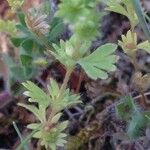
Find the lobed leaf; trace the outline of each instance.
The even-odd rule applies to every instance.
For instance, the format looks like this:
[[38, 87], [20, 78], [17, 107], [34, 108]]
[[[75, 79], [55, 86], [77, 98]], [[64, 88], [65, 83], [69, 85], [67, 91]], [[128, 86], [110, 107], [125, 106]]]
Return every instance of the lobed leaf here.
[[50, 102], [50, 98], [45, 92], [32, 82], [30, 81], [25, 82], [27, 83], [23, 83], [23, 86], [27, 88], [28, 90], [28, 92], [24, 94], [26, 94], [31, 98], [30, 101], [31, 102], [36, 102], [40, 105], [47, 107], [49, 106]]
[[107, 71], [114, 71], [116, 68], [114, 64], [116, 63], [117, 59], [115, 55], [113, 54], [115, 51], [118, 45], [109, 43], [104, 45], [103, 45], [95, 50], [93, 53], [86, 57], [85, 57], [78, 61], [78, 62], [82, 67], [84, 69], [88, 76], [95, 80], [99, 78], [104, 79], [105, 79], [109, 76], [108, 75]]

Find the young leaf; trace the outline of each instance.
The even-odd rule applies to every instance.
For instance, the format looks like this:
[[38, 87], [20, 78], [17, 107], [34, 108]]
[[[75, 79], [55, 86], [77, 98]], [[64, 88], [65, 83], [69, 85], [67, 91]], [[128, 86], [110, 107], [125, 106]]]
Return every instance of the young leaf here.
[[[125, 8], [116, 0], [108, 0], [107, 4], [108, 8], [107, 6], [106, 10], [118, 13], [123, 15], [128, 16], [128, 14]], [[121, 1], [120, 0], [120, 2], [121, 2]]]
[[107, 5], [106, 11], [107, 10], [112, 11], [123, 15], [127, 17], [129, 20], [131, 24], [132, 29], [134, 29], [134, 28], [138, 23], [138, 19], [133, 7], [132, 2], [131, 0], [108, 0]]
[[126, 35], [127, 36], [123, 35], [121, 36], [122, 40], [123, 41], [118, 40], [118, 45], [122, 47], [123, 51], [129, 55], [130, 56], [132, 56], [135, 52], [137, 49], [137, 34], [132, 32], [130, 31], [132, 30], [129, 30]]
[[39, 123], [34, 123], [27, 125], [28, 130], [29, 129], [31, 129], [35, 130], [41, 126], [41, 124]]
[[81, 96], [74, 94], [72, 94], [69, 89], [65, 89], [67, 90], [64, 92], [62, 97], [60, 98], [62, 99], [56, 99], [58, 96], [59, 91], [60, 93], [60, 89], [56, 81], [52, 79], [50, 79], [50, 84], [48, 85], [48, 89], [50, 94], [51, 102], [51, 106], [54, 110], [58, 112], [62, 110], [67, 107], [69, 107], [76, 104], [81, 103], [80, 99], [79, 101], [80, 97]]
[[59, 113], [57, 114], [52, 118], [51, 123], [53, 124], [57, 123], [60, 118], [62, 115], [62, 113]]
[[32, 82], [30, 81], [25, 82], [27, 83], [23, 83], [24, 87], [26, 87], [28, 90], [28, 95], [31, 99], [30, 98], [30, 102], [36, 102], [40, 105], [44, 106], [45, 108], [49, 106], [50, 102], [50, 98], [49, 97], [45, 92]]
[[56, 100], [54, 99], [58, 96], [59, 90], [60, 90], [58, 85], [56, 81], [55, 80], [51, 78], [50, 80], [50, 84], [48, 86], [48, 90], [53, 100]]
[[53, 46], [55, 50], [54, 52], [49, 52], [54, 56], [56, 56], [54, 57], [58, 60], [64, 65], [68, 68], [75, 66], [76, 62], [70, 57], [67, 55], [65, 49], [66, 51], [66, 43], [65, 42], [61, 40], [60, 42], [60, 46], [58, 46], [55, 44], [53, 44]]
[[79, 39], [84, 41], [85, 40], [94, 39], [96, 35], [97, 36], [99, 32], [98, 27], [99, 29], [99, 23], [101, 16], [102, 13], [98, 13], [95, 7], [97, 2], [95, 1], [79, 0], [73, 0], [67, 1], [69, 0], [64, 0], [59, 4], [58, 9], [57, 13], [56, 11], [56, 16], [63, 18], [65, 22], [70, 23], [70, 28], [74, 31], [74, 35]]
[[142, 49], [148, 52], [149, 54], [150, 52], [150, 44], [148, 40], [146, 41], [145, 41], [137, 45], [138, 50], [139, 49]]
[[123, 35], [121, 36], [122, 40], [123, 41], [118, 40], [118, 45], [121, 46], [125, 53], [126, 53], [130, 56], [132, 56], [135, 52], [137, 49], [141, 49], [147, 51], [149, 54], [150, 52], [150, 44], [148, 40], [138, 44], [137, 41], [137, 35], [134, 31], [134, 33], [129, 30], [126, 35], [127, 36]]
[[115, 55], [113, 54], [115, 51], [117, 47], [117, 45], [109, 43], [104, 45], [103, 45], [95, 50], [93, 53], [86, 57], [85, 57], [78, 61], [78, 62], [82, 67], [84, 69], [88, 76], [95, 80], [99, 78], [104, 79], [105, 79], [109, 76], [108, 75], [107, 71], [114, 71], [116, 68], [114, 64], [116, 63], [117, 59]]

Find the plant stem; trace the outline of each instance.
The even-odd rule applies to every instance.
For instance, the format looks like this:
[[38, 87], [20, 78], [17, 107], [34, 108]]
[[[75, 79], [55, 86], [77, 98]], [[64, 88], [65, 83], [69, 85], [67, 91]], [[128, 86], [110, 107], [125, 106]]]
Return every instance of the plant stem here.
[[60, 99], [64, 92], [67, 86], [69, 80], [72, 72], [73, 70], [73, 68], [69, 68], [68, 70], [67, 68], [67, 71], [62, 85], [60, 89], [60, 91], [58, 95], [57, 99]]
[[141, 26], [144, 32], [146, 37], [147, 37], [147, 38], [150, 43], [150, 32], [149, 27], [146, 21], [144, 12], [143, 11], [140, 0], [132, 0], [133, 6], [137, 15]]
[[83, 81], [84, 77], [84, 73], [81, 71], [79, 77], [79, 79], [77, 87], [75, 91], [75, 93], [78, 93], [80, 89], [82, 81]]

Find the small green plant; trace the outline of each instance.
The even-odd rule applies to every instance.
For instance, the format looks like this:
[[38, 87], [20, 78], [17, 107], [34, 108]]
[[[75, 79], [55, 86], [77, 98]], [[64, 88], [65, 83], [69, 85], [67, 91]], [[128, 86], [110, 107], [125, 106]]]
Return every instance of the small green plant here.
[[[54, 50], [49, 50], [50, 54], [63, 64], [66, 68], [66, 74], [62, 85], [60, 88], [55, 80], [51, 79], [48, 88], [48, 93], [46, 93], [33, 83], [29, 81], [22, 84], [27, 88], [27, 92], [24, 94], [29, 97], [29, 104], [18, 104], [27, 109], [33, 113], [37, 117], [39, 121], [37, 123], [31, 124], [26, 127], [33, 130], [37, 130], [33, 136], [35, 138], [39, 139], [41, 146], [43, 146], [47, 149], [55, 150], [58, 146], [62, 147], [66, 142], [66, 135], [63, 131], [67, 128], [68, 121], [59, 122], [59, 120], [62, 115], [61, 110], [76, 104], [81, 103], [80, 96], [71, 93], [69, 89], [67, 89], [67, 84], [69, 80], [71, 75], [77, 64], [81, 66], [84, 70], [88, 76], [95, 80], [99, 78], [104, 79], [108, 79], [108, 72], [116, 70], [115, 64], [117, 59], [114, 53], [117, 47], [117, 44], [108, 43], [97, 48], [93, 53], [89, 54], [89, 49], [91, 45], [92, 39], [94, 39], [98, 32], [98, 24], [100, 17], [96, 10], [96, 1], [91, 2], [89, 1], [72, 1], [68, 3], [68, 1], [63, 1], [60, 3], [58, 11], [56, 12], [56, 16], [63, 17], [65, 22], [69, 23], [70, 26], [73, 32], [73, 34], [70, 39], [66, 41], [60, 40], [60, 44], [52, 44]], [[37, 33], [36, 27], [31, 25], [29, 18], [27, 22], [27, 27], [34, 33], [39, 36], [42, 36]], [[51, 110], [50, 114], [47, 115], [47, 109]], [[32, 105], [32, 103], [37, 103], [37, 106]]]
[[148, 111], [144, 111], [143, 113], [140, 109], [140, 106], [139, 106], [135, 103], [133, 98], [130, 96], [126, 96], [121, 103], [117, 104], [116, 108], [117, 112], [117, 115], [122, 119], [128, 122], [127, 135], [128, 135], [130, 139], [135, 139], [139, 138], [142, 134], [142, 129], [148, 125], [149, 124], [149, 120], [144, 116], [146, 115], [148, 116], [150, 112]]
[[51, 60], [46, 59], [45, 56], [44, 52], [48, 49], [53, 49], [51, 45], [53, 43], [58, 43], [58, 39], [59, 35], [63, 32], [64, 26], [64, 25], [61, 18], [55, 17], [50, 20], [48, 20], [48, 13], [50, 9], [51, 8], [47, 7], [47, 12], [43, 7], [47, 6], [47, 2], [43, 2], [42, 6], [38, 7], [40, 8], [32, 9], [28, 10], [30, 11], [24, 12], [21, 8], [23, 1], [18, 0], [14, 1], [10, 0], [9, 4], [13, 10], [13, 12], [17, 12], [16, 13], [18, 20], [6, 21], [1, 19], [0, 22], [0, 30], [1, 32], [5, 32], [11, 36], [10, 38], [11, 42], [15, 47], [19, 49], [19, 56], [18, 61], [15, 60], [8, 56], [7, 55], [5, 60], [8, 65], [12, 81], [16, 81], [16, 80], [21, 82], [30, 79], [37, 74], [38, 70], [42, 68], [47, 67], [48, 64], [52, 62], [52, 58]]
[[[112, 11], [120, 14], [126, 16], [129, 20], [131, 27], [130, 25], [130, 30], [128, 31], [126, 35], [122, 35], [120, 40], [118, 40], [118, 44], [129, 57], [131, 61], [135, 68], [135, 72], [132, 79], [133, 84], [134, 84], [137, 91], [141, 93], [142, 101], [145, 101], [146, 99], [143, 92], [147, 89], [149, 84], [150, 78], [149, 74], [142, 75], [142, 74], [139, 69], [138, 65], [136, 61], [136, 53], [138, 49], [143, 50], [144, 50], [149, 53], [150, 53], [150, 44], [148, 40], [144, 41], [140, 43], [137, 42], [137, 35], [135, 29], [139, 22], [137, 15], [138, 15], [139, 17], [140, 13], [137, 13], [137, 8], [135, 12], [136, 3], [139, 3], [139, 1], [137, 2], [130, 0], [118, 0], [120, 1], [114, 0], [108, 0], [106, 10]], [[146, 111], [141, 111], [139, 107], [135, 104], [134, 99], [130, 96], [126, 96], [128, 97], [125, 97], [123, 102], [122, 102], [116, 106], [117, 113], [120, 118], [127, 121], [128, 123], [127, 133], [130, 138], [133, 139], [139, 138], [141, 134], [141, 130], [142, 128], [147, 126], [148, 124], [148, 120], [145, 116], [145, 115], [150, 113]], [[140, 12], [142, 11], [141, 9]], [[144, 107], [146, 106], [141, 106]]]
[[[116, 70], [116, 66], [115, 65], [118, 59], [115, 53], [117, 46], [120, 46], [126, 54], [129, 57], [135, 68], [135, 75], [139, 74], [138, 79], [141, 84], [135, 84], [144, 98], [143, 93], [146, 89], [149, 82], [147, 75], [142, 76], [139, 72], [136, 61], [136, 51], [140, 49], [144, 50], [150, 54], [150, 44], [148, 40], [138, 43], [137, 40], [137, 36], [135, 29], [139, 22], [138, 18], [131, 0], [108, 0], [106, 10], [115, 12], [125, 16], [128, 18], [131, 26], [126, 35], [122, 35], [120, 40], [118, 40], [118, 45], [113, 43], [107, 43], [98, 47], [90, 54], [90, 48], [94, 39], [101, 34], [99, 32], [101, 18], [105, 14], [99, 12], [97, 8], [98, 0], [62, 0], [59, 4], [55, 16], [50, 21], [45, 11], [31, 10], [27, 12], [23, 12], [20, 7], [22, 6], [23, 2], [22, 0], [8, 0], [10, 7], [11, 5], [12, 10], [17, 12], [19, 22], [7, 21], [0, 20], [0, 30], [12, 34], [11, 41], [16, 47], [20, 48], [19, 60], [18, 64], [10, 62], [10, 70], [18, 80], [22, 81], [31, 79], [37, 72], [37, 65], [44, 67], [51, 61], [44, 59], [44, 52], [46, 51], [64, 66], [66, 70], [66, 73], [61, 87], [54, 79], [51, 78], [46, 90], [43, 90], [34, 83], [30, 81], [24, 82], [23, 86], [28, 90], [23, 93], [29, 98], [27, 104], [22, 103], [18, 103], [18, 105], [25, 108], [34, 114], [37, 118], [36, 122], [28, 125], [27, 128], [33, 131], [24, 142], [21, 136], [21, 145], [16, 149], [18, 150], [22, 148], [27, 140], [32, 137], [38, 139], [41, 146], [48, 150], [55, 150], [59, 147], [63, 147], [67, 141], [66, 129], [68, 125], [68, 120], [64, 121], [60, 121], [62, 116], [62, 110], [77, 104], [81, 103], [80, 96], [70, 91], [67, 86], [70, 79], [71, 73], [75, 70], [77, 65], [81, 67], [90, 78], [94, 80], [101, 79], [106, 79], [109, 77], [109, 73]], [[144, 116], [149, 116], [149, 112], [141, 111], [138, 106], [134, 103], [134, 99], [130, 96], [126, 96], [122, 102], [115, 106], [119, 117], [124, 120], [128, 121], [128, 127], [127, 132], [130, 138], [134, 139], [140, 136], [139, 130], [147, 125], [148, 119]], [[64, 24], [68, 24], [72, 34], [68, 40], [58, 40], [63, 28]], [[143, 81], [147, 81], [144, 84]]]
[[[30, 104], [23, 104], [19, 103], [18, 105], [23, 107], [27, 109], [33, 113], [37, 118], [38, 119], [37, 123], [30, 124], [26, 127], [28, 128], [36, 131], [33, 137], [39, 139], [42, 146], [45, 146], [45, 148], [55, 150], [57, 146], [63, 146], [66, 142], [66, 140], [64, 139], [67, 135], [63, 132], [66, 128], [68, 123], [68, 121], [64, 121], [60, 123], [58, 122], [63, 113], [59, 112], [65, 108], [69, 107], [74, 104], [80, 103], [79, 98], [81, 98], [77, 95], [73, 94], [72, 95], [69, 89], [65, 89], [62, 94], [57, 83], [55, 80], [51, 79], [49, 84], [48, 87], [48, 93], [46, 93], [33, 83], [29, 81], [22, 84], [29, 90], [24, 93], [24, 94], [30, 98], [28, 100]], [[47, 111], [46, 111], [49, 106], [50, 106], [51, 112], [48, 117], [47, 115]], [[38, 105], [37, 107], [33, 105], [32, 104], [32, 103], [37, 103]]]

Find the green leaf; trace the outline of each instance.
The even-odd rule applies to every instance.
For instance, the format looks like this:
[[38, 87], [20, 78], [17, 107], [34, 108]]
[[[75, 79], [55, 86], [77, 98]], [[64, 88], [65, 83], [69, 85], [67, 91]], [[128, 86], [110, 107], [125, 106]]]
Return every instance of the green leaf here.
[[50, 150], [56, 150], [56, 145], [53, 143], [48, 146], [52, 149]]
[[132, 0], [118, 0], [120, 1], [114, 0], [108, 0], [107, 2], [107, 6], [109, 6], [105, 9], [107, 10], [115, 12], [123, 15], [127, 17], [129, 20], [131, 24], [131, 26], [134, 30], [134, 28], [138, 23], [139, 22], [137, 16], [135, 12], [132, 4]]
[[81, 103], [80, 96], [75, 94], [72, 94], [69, 89], [65, 89], [67, 90], [64, 92], [62, 97], [56, 101], [55, 99], [51, 101], [53, 102], [51, 104], [53, 109], [58, 111], [58, 112], [64, 109], [73, 106], [71, 105], [75, 105]]
[[42, 125], [39, 123], [34, 123], [27, 125], [28, 130], [29, 129], [33, 129], [34, 130], [40, 127]]
[[126, 96], [124, 99], [124, 101], [118, 104], [117, 104], [116, 108], [117, 112], [117, 114], [121, 119], [126, 120], [128, 121], [131, 117], [131, 114], [135, 111], [135, 107], [137, 106], [135, 106], [133, 98], [130, 96]]
[[149, 41], [145, 41], [137, 45], [138, 50], [139, 49], [142, 49], [148, 52], [149, 54], [150, 52], [150, 45]]
[[53, 51], [49, 52], [58, 60], [64, 65], [67, 67], [65, 68], [74, 68], [72, 67], [76, 64], [75, 60], [74, 60], [66, 54], [66, 44], [62, 39], [60, 42], [60, 46], [58, 46], [55, 44], [53, 44], [53, 46], [55, 50], [56, 51], [51, 52]]
[[18, 103], [18, 105], [25, 108], [30, 111], [42, 122], [46, 121], [45, 120], [45, 116], [43, 116], [43, 113], [41, 114], [40, 110], [36, 107], [32, 105], [22, 104], [23, 103]]
[[14, 78], [18, 81], [22, 81], [26, 79], [26, 75], [23, 67], [22, 67], [18, 65], [14, 66], [12, 66], [11, 65], [10, 70], [12, 74], [13, 79]]
[[31, 54], [33, 49], [33, 40], [29, 39], [26, 39], [21, 45], [28, 54]]
[[28, 95], [31, 99], [30, 100], [30, 102], [36, 102], [40, 105], [41, 105], [46, 108], [47, 107], [49, 106], [50, 102], [50, 98], [45, 92], [32, 82], [30, 81], [25, 82], [27, 83], [23, 83], [24, 87], [26, 87], [28, 90], [28, 94], [27, 97]]
[[58, 122], [58, 121], [62, 115], [62, 113], [59, 113], [57, 114], [52, 118], [51, 123], [55, 123], [54, 124]]
[[30, 36], [28, 37], [32, 36], [31, 32], [27, 29], [29, 28], [27, 28], [21, 24], [17, 24], [16, 27], [16, 28], [24, 33], [24, 34]]
[[63, 121], [65, 122], [61, 122], [58, 126], [57, 128], [58, 128], [60, 132], [64, 131], [66, 129], [68, 125], [68, 121]]
[[21, 55], [20, 57], [22, 65], [25, 66], [30, 66], [32, 63], [32, 57], [28, 55]]
[[27, 27], [25, 21], [25, 14], [22, 12], [18, 12], [20, 13], [17, 13], [18, 18], [20, 22], [23, 26]]
[[26, 38], [22, 37], [23, 38], [17, 37], [13, 37], [12, 36], [11, 41], [15, 47], [19, 47], [21, 44]]
[[53, 28], [52, 27], [50, 32], [49, 35], [49, 40], [52, 41], [53, 41], [63, 32], [64, 28], [63, 23], [61, 22], [55, 26]]
[[75, 36], [79, 39], [83, 41], [87, 40], [91, 40], [95, 39], [96, 35], [97, 37], [99, 33], [99, 22], [102, 17], [103, 12], [101, 14], [97, 11], [96, 6], [97, 1], [91, 1], [79, 0], [73, 1], [75, 0], [70, 0], [68, 3], [68, 0], [63, 0], [58, 6], [58, 11], [56, 12], [56, 16], [63, 18], [65, 22], [69, 23], [70, 25], [70, 27], [73, 31]]
[[53, 79], [51, 77], [50, 82], [50, 84], [48, 86], [48, 90], [53, 100], [55, 100], [56, 96], [57, 97], [60, 90], [60, 89], [57, 82]]
[[128, 14], [125, 8], [116, 0], [108, 0], [107, 5], [108, 7], [105, 9], [107, 10], [118, 13], [123, 15], [128, 16]]
[[81, 96], [74, 94], [72, 94], [69, 89], [66, 89], [66, 90], [63, 94], [61, 98], [62, 99], [57, 99], [58, 97], [58, 95], [60, 91], [60, 89], [57, 82], [55, 80], [51, 79], [50, 80], [50, 84], [48, 86], [48, 90], [50, 94], [51, 100], [51, 106], [54, 110], [58, 112], [64, 109], [65, 108], [69, 107], [76, 104], [81, 103], [80, 99], [79, 101], [80, 97]]
[[130, 122], [129, 123], [127, 133], [131, 139], [135, 139], [139, 138], [142, 134], [142, 132], [141, 132], [143, 127], [145, 127], [147, 123], [147, 117], [146, 119], [145, 115], [143, 115], [144, 113], [138, 111], [132, 114], [132, 118]]
[[113, 54], [115, 51], [118, 45], [109, 43], [104, 45], [103, 45], [95, 50], [93, 53], [86, 57], [85, 57], [78, 61], [78, 62], [82, 67], [84, 69], [88, 76], [95, 80], [99, 78], [104, 79], [105, 79], [109, 76], [108, 75], [107, 71], [114, 71], [116, 68], [114, 64], [116, 63], [117, 59], [115, 55]]

